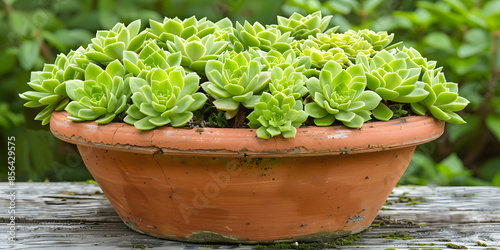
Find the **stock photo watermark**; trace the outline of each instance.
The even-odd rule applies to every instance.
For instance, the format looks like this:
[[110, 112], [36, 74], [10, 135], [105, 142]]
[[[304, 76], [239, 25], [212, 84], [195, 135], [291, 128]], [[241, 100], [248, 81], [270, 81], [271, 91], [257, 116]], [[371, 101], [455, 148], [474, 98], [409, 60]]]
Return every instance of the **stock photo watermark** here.
[[16, 217], [15, 218], [16, 208], [16, 196], [17, 188], [15, 183], [16, 177], [16, 143], [16, 139], [13, 135], [7, 138], [7, 155], [8, 177], [8, 182], [9, 188], [7, 192], [8, 201], [9, 201], [8, 211], [9, 219], [7, 224], [8, 228], [8, 241], [13, 243], [16, 239], [16, 225], [15, 221]]

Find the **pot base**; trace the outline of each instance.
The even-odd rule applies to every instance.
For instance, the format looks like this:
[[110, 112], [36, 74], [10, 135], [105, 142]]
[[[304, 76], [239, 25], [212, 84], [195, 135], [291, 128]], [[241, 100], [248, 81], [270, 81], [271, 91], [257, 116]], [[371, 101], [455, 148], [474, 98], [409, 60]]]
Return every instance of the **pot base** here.
[[341, 230], [333, 232], [323, 232], [307, 235], [299, 236], [291, 238], [274, 240], [270, 241], [242, 241], [229, 235], [224, 235], [216, 233], [204, 231], [196, 232], [190, 235], [185, 238], [181, 238], [170, 236], [166, 237], [163, 235], [156, 235], [137, 229], [134, 225], [124, 221], [127, 227], [138, 233], [148, 235], [156, 238], [186, 242], [195, 243], [216, 243], [239, 244], [265, 244], [282, 243], [305, 242], [322, 242], [327, 243], [339, 238], [358, 233], [362, 232], [367, 228], [357, 231], [353, 231], [349, 232]]

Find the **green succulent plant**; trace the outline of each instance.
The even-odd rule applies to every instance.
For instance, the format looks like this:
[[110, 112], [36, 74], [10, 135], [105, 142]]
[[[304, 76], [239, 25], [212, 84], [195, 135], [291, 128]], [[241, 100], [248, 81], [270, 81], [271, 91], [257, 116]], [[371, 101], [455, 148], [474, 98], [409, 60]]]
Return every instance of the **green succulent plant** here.
[[[421, 67], [414, 62], [408, 54], [403, 51], [399, 51], [395, 50], [394, 53], [390, 53], [385, 50], [382, 50], [374, 56], [370, 62], [365, 55], [359, 55], [357, 59], [357, 63], [363, 65], [366, 72], [367, 82], [367, 87], [377, 93], [383, 100], [401, 103], [410, 103], [422, 101], [430, 93], [424, 89], [425, 83], [420, 81]], [[373, 116], [379, 120], [387, 121], [393, 117], [393, 111], [385, 103], [380, 103], [373, 111]]]
[[182, 57], [181, 61], [181, 65], [195, 70], [199, 75], [204, 73], [207, 61], [217, 59], [222, 52], [224, 52], [229, 43], [230, 42], [224, 41], [215, 41], [215, 35], [207, 35], [202, 38], [196, 36], [192, 36], [187, 39], [175, 36], [173, 42], [169, 41], [167, 44], [170, 52], [174, 53], [176, 52], [180, 52]]
[[419, 115], [426, 115], [428, 110], [435, 118], [451, 123], [460, 124], [466, 123], [456, 112], [464, 109], [468, 105], [469, 101], [463, 97], [459, 96], [458, 91], [458, 84], [451, 82], [447, 82], [442, 72], [436, 73], [436, 71], [427, 70], [423, 76], [423, 82], [425, 82], [424, 88], [429, 93], [423, 101], [411, 103], [412, 111]]
[[307, 48], [313, 47], [322, 51], [328, 51], [335, 48], [339, 48], [343, 50], [350, 60], [354, 62], [358, 54], [363, 54], [371, 58], [375, 54], [385, 48], [387, 50], [394, 48], [400, 45], [402, 43], [397, 43], [388, 47], [387, 46], [393, 41], [394, 34], [388, 35], [387, 32], [380, 32], [376, 33], [370, 30], [364, 30], [356, 31], [350, 30], [344, 33], [318, 33], [314, 36], [310, 36], [307, 40], [296, 41], [294, 45], [295, 48], [299, 53]]
[[45, 64], [43, 70], [41, 71], [32, 72], [30, 82], [27, 83], [34, 91], [27, 91], [19, 95], [23, 100], [27, 101], [24, 105], [25, 107], [36, 108], [46, 106], [34, 119], [42, 121], [42, 126], [49, 123], [51, 115], [54, 111], [60, 111], [64, 110], [69, 101], [68, 95], [65, 88], [67, 81], [75, 79], [83, 79], [84, 77], [85, 69], [89, 63], [89, 61], [85, 55], [85, 50], [81, 47], [74, 51], [70, 51], [68, 55], [60, 54], [57, 57], [54, 64]]
[[310, 35], [314, 35], [318, 33], [326, 33], [335, 32], [339, 28], [338, 26], [330, 29], [326, 31], [327, 28], [333, 16], [327, 16], [323, 17], [320, 11], [304, 16], [300, 14], [296, 13], [292, 14], [289, 18], [278, 16], [278, 25], [272, 25], [270, 26], [278, 28], [282, 33], [291, 32], [291, 36], [297, 39], [307, 39]]
[[260, 93], [267, 88], [271, 77], [270, 72], [261, 72], [263, 66], [260, 61], [255, 58], [248, 52], [238, 53], [234, 52], [227, 52], [220, 56], [218, 60], [209, 60], [206, 66], [206, 74], [209, 80], [201, 85], [204, 91], [215, 99], [213, 103], [217, 109], [226, 111], [226, 118], [230, 119], [236, 115], [241, 105], [247, 108], [253, 108], [260, 98]]
[[381, 102], [381, 97], [373, 91], [365, 90], [366, 86], [366, 77], [362, 65], [353, 65], [344, 70], [341, 65], [333, 61], [329, 61], [321, 71], [318, 79], [314, 77], [309, 79], [306, 84], [313, 101], [305, 105], [305, 112], [310, 116], [314, 118], [314, 123], [318, 126], [330, 126], [335, 120], [339, 120], [346, 126], [352, 128], [359, 128], [367, 121], [371, 119], [371, 114], [370, 110], [374, 109]]
[[77, 122], [86, 121], [95, 121], [100, 124], [106, 124], [110, 122], [127, 109], [129, 100], [131, 93], [127, 79], [124, 80], [125, 76], [125, 69], [119, 61], [116, 60], [108, 64], [105, 70], [92, 63], [88, 65], [85, 71], [85, 81], [81, 80], [69, 80], [66, 84], [66, 91], [72, 101], [66, 106], [65, 110], [71, 115], [67, 118]]
[[241, 52], [250, 48], [259, 48], [265, 51], [269, 51], [273, 49], [278, 51], [283, 52], [287, 51], [291, 49], [290, 43], [294, 40], [290, 36], [290, 32], [282, 33], [279, 29], [270, 27], [266, 28], [258, 22], [255, 22], [253, 25], [246, 21], [242, 25], [237, 21], [234, 34], [232, 35], [233, 39], [234, 50], [237, 52]]
[[264, 92], [260, 98], [260, 102], [256, 104], [253, 112], [248, 115], [249, 125], [250, 128], [257, 128], [257, 137], [267, 139], [281, 134], [285, 138], [295, 137], [297, 129], [300, 125], [307, 120], [308, 116], [303, 110], [303, 105], [301, 100], [295, 100], [294, 96], [289, 96], [281, 92], [275, 92], [272, 96], [270, 93]]
[[129, 80], [130, 88], [133, 94], [131, 98], [133, 103], [126, 112], [127, 116], [123, 119], [127, 123], [133, 125], [138, 129], [143, 130], [149, 130], [169, 124], [174, 127], [180, 127], [184, 126], [192, 119], [193, 115], [192, 111], [199, 109], [205, 104], [207, 97], [202, 93], [198, 93], [200, 77], [194, 73], [186, 74], [185, 70], [180, 66], [176, 66], [164, 70], [157, 68], [153, 69], [147, 74], [146, 78], [130, 77]]
[[306, 56], [311, 58], [312, 63], [312, 67], [318, 69], [322, 69], [328, 61], [334, 61], [340, 64], [345, 67], [351, 64], [349, 60], [348, 56], [342, 49], [338, 48], [332, 48], [326, 51], [320, 50], [314, 47], [306, 48], [300, 53], [300, 57]]
[[103, 64], [106, 64], [117, 59], [123, 59], [123, 51], [139, 51], [143, 46], [147, 36], [146, 31], [139, 32], [141, 28], [141, 20], [137, 20], [126, 26], [122, 23], [118, 23], [110, 30], [102, 30], [97, 32], [96, 37], [91, 40], [92, 42], [89, 46], [89, 50], [84, 54], [90, 59]]
[[261, 62], [263, 65], [262, 71], [271, 71], [273, 68], [278, 67], [284, 69], [291, 66], [298, 72], [302, 72], [305, 76], [309, 77], [313, 75], [317, 70], [311, 67], [313, 62], [309, 56], [296, 57], [294, 50], [289, 50], [283, 53], [273, 50], [269, 51], [269, 52], [258, 50], [249, 49], [249, 53], [256, 58], [262, 58]]
[[386, 31], [376, 32], [366, 29], [357, 31], [349, 30], [343, 34], [349, 36], [357, 40], [361, 39], [366, 41], [372, 46], [374, 51], [388, 50], [398, 47], [402, 42], [397, 43], [393, 45], [389, 46], [393, 39], [395, 34], [388, 34]]
[[[151, 36], [166, 44], [168, 41], [175, 42], [174, 38], [179, 37], [186, 40], [193, 36], [200, 38], [225, 30], [226, 33], [230, 32], [233, 26], [231, 21], [227, 18], [222, 19], [215, 23], [212, 22], [205, 17], [199, 20], [194, 16], [182, 20], [176, 17], [172, 18], [165, 17], [163, 23], [152, 20], [150, 20], [150, 29], [147, 29]], [[224, 38], [229, 42], [229, 35]]]
[[126, 71], [133, 73], [134, 76], [140, 76], [145, 77], [144, 74], [146, 74], [152, 69], [156, 68], [160, 68], [164, 69], [169, 68], [173, 66], [179, 66], [181, 62], [182, 57], [180, 52], [171, 53], [160, 48], [153, 40], [149, 40], [151, 41], [146, 42], [143, 48], [139, 54], [131, 51], [125, 51], [124, 53], [123, 60]]
[[309, 79], [300, 72], [297, 72], [293, 66], [289, 66], [283, 70], [279, 67], [274, 67], [271, 72], [271, 79], [269, 85], [270, 93], [274, 95], [279, 92], [283, 93], [288, 96], [292, 96], [294, 99], [298, 99], [302, 100], [301, 98], [308, 93], [305, 83]]
[[429, 70], [436, 70], [440, 71], [440, 68], [436, 69], [437, 62], [435, 61], [428, 61], [427, 58], [422, 57], [422, 56], [416, 49], [412, 48], [402, 47], [404, 48], [399, 51], [401, 51], [405, 53], [410, 57], [412, 61], [421, 67], [424, 71]]
[[369, 56], [374, 53], [373, 46], [367, 41], [359, 37], [350, 35], [347, 33], [332, 33], [328, 34], [319, 33], [315, 37], [311, 37], [310, 41], [316, 43], [319, 47], [320, 50], [326, 51], [332, 48], [340, 48], [348, 55], [350, 59], [356, 58], [359, 53]]

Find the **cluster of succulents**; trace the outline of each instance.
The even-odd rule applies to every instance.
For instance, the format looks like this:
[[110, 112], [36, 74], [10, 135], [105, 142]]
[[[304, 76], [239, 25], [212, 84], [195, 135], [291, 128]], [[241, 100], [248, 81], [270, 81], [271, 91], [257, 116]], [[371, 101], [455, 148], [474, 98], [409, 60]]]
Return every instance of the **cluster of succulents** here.
[[29, 85], [33, 89], [20, 94], [27, 107], [41, 109], [35, 119], [47, 125], [53, 112], [65, 110], [70, 114], [68, 118], [76, 122], [93, 121], [103, 125], [112, 122], [125, 122], [141, 130], [149, 130], [163, 126], [182, 127], [192, 123], [198, 110], [217, 112], [216, 117], [224, 116], [235, 127], [254, 127], [258, 138], [268, 138], [281, 135], [286, 138], [293, 137], [300, 126], [327, 126], [342, 124], [350, 128], [360, 128], [371, 119], [386, 121], [399, 116], [402, 106], [408, 114], [431, 115], [438, 119], [453, 123], [465, 122], [456, 112], [465, 108], [469, 102], [458, 94], [458, 84], [447, 82], [436, 61], [429, 61], [413, 48], [398, 48], [400, 43], [392, 44], [393, 34], [368, 30], [337, 32], [338, 26], [329, 28], [332, 17], [317, 12], [306, 16], [295, 14], [288, 18], [278, 16], [278, 23], [270, 25], [246, 22], [233, 24], [227, 17], [217, 22], [193, 17], [182, 20], [178, 18], [166, 18], [161, 22], [150, 20], [149, 27], [142, 29], [140, 19], [127, 25], [119, 23], [110, 30], [99, 31], [88, 46], [58, 56], [54, 64], [46, 64], [42, 71], [33, 72]]
[[49, 124], [51, 116], [54, 111], [61, 111], [65, 109], [70, 100], [66, 91], [66, 82], [72, 80], [84, 79], [84, 75], [86, 74], [86, 68], [89, 63], [89, 61], [85, 55], [86, 50], [81, 47], [75, 51], [71, 51], [68, 55], [61, 54], [57, 56], [54, 64], [45, 64], [43, 70], [41, 71], [32, 72], [30, 82], [27, 84], [34, 90], [25, 92], [19, 95], [23, 100], [27, 101], [23, 106], [34, 108], [44, 107], [35, 118], [35, 120], [41, 120], [43, 125]]

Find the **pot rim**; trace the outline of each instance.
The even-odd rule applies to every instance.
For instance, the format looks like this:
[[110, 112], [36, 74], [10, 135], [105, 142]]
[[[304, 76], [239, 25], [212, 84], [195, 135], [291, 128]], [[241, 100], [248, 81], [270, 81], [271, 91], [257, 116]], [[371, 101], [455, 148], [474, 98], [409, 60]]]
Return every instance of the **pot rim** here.
[[83, 122], [74, 122], [66, 118], [70, 115], [64, 111], [52, 113], [50, 124], [51, 132], [58, 138], [64, 141], [79, 145], [91, 145], [98, 148], [112, 150], [128, 151], [133, 153], [179, 155], [192, 155], [214, 157], [268, 157], [313, 156], [367, 153], [396, 148], [416, 146], [436, 139], [443, 134], [445, 122], [430, 116], [410, 116], [396, 119], [385, 122], [377, 121], [365, 123], [361, 129], [351, 129], [341, 125], [325, 127], [310, 126], [298, 128], [295, 138], [274, 137], [269, 139], [261, 139], [256, 137], [255, 129], [247, 128], [184, 128], [160, 127], [150, 131], [142, 131], [129, 124], [113, 122], [105, 125], [100, 125], [93, 121]]

